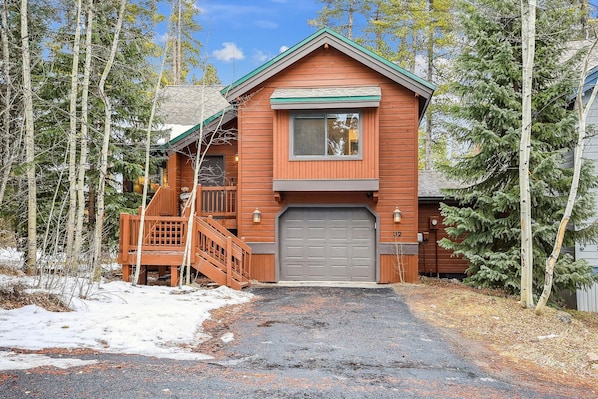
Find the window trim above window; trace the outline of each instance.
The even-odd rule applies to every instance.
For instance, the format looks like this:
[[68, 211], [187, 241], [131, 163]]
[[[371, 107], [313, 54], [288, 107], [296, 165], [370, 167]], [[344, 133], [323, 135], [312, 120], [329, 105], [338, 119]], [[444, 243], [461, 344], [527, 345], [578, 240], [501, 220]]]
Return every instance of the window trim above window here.
[[[325, 110], [321, 110], [297, 111], [289, 113], [289, 161], [324, 160], [329, 161], [336, 160], [350, 160], [354, 161], [363, 159], [363, 151], [361, 143], [363, 142], [363, 113], [361, 109], [329, 109]], [[310, 115], [327, 117], [327, 116], [333, 114], [358, 114], [358, 133], [357, 144], [358, 152], [357, 154], [337, 155], [328, 155], [327, 135], [325, 137], [322, 155], [295, 155], [295, 133], [294, 129], [295, 121], [298, 116], [308, 116]], [[350, 142], [346, 144], [350, 146]]]
[[275, 110], [285, 109], [289, 110], [347, 108], [364, 108], [379, 107], [381, 99], [381, 89], [377, 86], [364, 86], [360, 87], [335, 87], [313, 88], [279, 88], [274, 91], [270, 98], [271, 108]]

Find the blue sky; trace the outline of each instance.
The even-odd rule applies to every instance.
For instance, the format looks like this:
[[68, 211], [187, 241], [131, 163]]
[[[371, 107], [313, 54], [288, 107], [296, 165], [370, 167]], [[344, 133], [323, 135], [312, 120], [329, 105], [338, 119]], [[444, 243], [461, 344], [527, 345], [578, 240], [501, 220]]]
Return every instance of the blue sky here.
[[204, 29], [197, 36], [203, 45], [203, 54], [209, 56], [209, 62], [215, 65], [222, 83], [228, 84], [250, 72], [278, 54], [286, 48], [291, 47], [313, 33], [316, 29], [308, 24], [306, 20], [315, 18], [322, 5], [314, 0], [197, 0], [197, 5], [201, 11], [198, 21]]

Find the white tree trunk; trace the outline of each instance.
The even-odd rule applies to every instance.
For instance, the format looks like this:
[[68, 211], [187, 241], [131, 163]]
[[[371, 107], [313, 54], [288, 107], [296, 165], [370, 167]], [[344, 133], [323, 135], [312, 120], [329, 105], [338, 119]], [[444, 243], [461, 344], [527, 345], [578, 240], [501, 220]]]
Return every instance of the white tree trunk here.
[[66, 263], [69, 268], [74, 266], [73, 247], [74, 243], [75, 225], [77, 201], [77, 177], [76, 173], [77, 153], [77, 109], [78, 89], [79, 61], [81, 26], [82, 0], [77, 0], [76, 5], [77, 10], [75, 24], [75, 34], [73, 46], [73, 55], [71, 75], [70, 103], [69, 108], [69, 123], [68, 146], [69, 150], [68, 169], [69, 193], [69, 203], [66, 230], [67, 234], [66, 239]]
[[577, 137], [577, 141], [574, 154], [574, 172], [566, 206], [557, 233], [551, 254], [546, 260], [545, 269], [545, 280], [543, 290], [535, 309], [535, 313], [538, 315], [543, 313], [545, 306], [551, 294], [553, 278], [554, 268], [560, 254], [567, 225], [570, 219], [577, 195], [582, 165], [583, 165], [583, 154], [585, 145], [586, 129], [586, 120], [594, 102], [598, 91], [598, 84], [594, 85], [590, 98], [584, 108], [583, 100], [584, 86], [588, 71], [590, 58], [595, 49], [598, 44], [598, 39], [596, 39], [586, 57], [584, 67], [581, 74], [577, 91], [576, 104], [578, 114]]
[[92, 272], [92, 276], [95, 276], [100, 267], [101, 259], [101, 252], [103, 237], [103, 221], [105, 212], [104, 205], [105, 185], [107, 173], [109, 144], [112, 132], [111, 126], [112, 120], [112, 106], [111, 101], [105, 91], [105, 85], [115, 59], [117, 50], [125, 12], [126, 0], [122, 0], [120, 6], [118, 18], [115, 28], [111, 50], [99, 82], [99, 91], [104, 107], [105, 112], [104, 119], [104, 131], [101, 152], [100, 150], [99, 177], [96, 204], [96, 223], [94, 231], [91, 262]]
[[[157, 106], [157, 101], [161, 83], [166, 56], [166, 50], [164, 54], [161, 67], [154, 92], [154, 96], [146, 133], [145, 161], [144, 176], [144, 181], [142, 197], [142, 204], [137, 246], [136, 261], [136, 266], [132, 284], [137, 286], [139, 279], [141, 264], [141, 256], [144, 233], [144, 225], [146, 213], [149, 175], [151, 140], [151, 135], [155, 113]], [[166, 47], [168, 44], [168, 40], [166, 40]]]
[[519, 152], [520, 205], [521, 227], [521, 306], [528, 308], [533, 307], [533, 248], [531, 222], [531, 200], [529, 174], [529, 166], [531, 146], [532, 108], [532, 78], [534, 61], [535, 43], [536, 0], [521, 0], [522, 28], [522, 61], [523, 65], [522, 92], [522, 122]]
[[13, 158], [12, 153], [11, 136], [12, 136], [10, 127], [11, 117], [10, 113], [12, 101], [12, 86], [11, 65], [8, 25], [8, 7], [7, 2], [3, 2], [1, 13], [0, 35], [2, 43], [2, 50], [3, 54], [2, 63], [2, 70], [4, 82], [3, 93], [4, 98], [2, 114], [3, 120], [3, 126], [1, 148], [0, 156], [2, 156], [0, 186], [0, 207], [3, 202], [7, 184], [11, 174]]
[[[196, 146], [197, 150], [196, 158], [194, 164], [194, 172], [193, 185], [190, 200], [190, 214], [188, 220], [187, 234], [180, 276], [179, 277], [179, 287], [183, 286], [183, 273], [186, 276], [185, 283], [190, 285], [190, 272], [193, 253], [193, 238], [194, 222], [196, 215], [196, 205], [197, 189], [199, 185], [199, 176], [204, 157], [211, 146], [216, 135], [213, 133], [207, 143], [203, 143], [204, 137], [203, 124], [200, 124], [199, 135]], [[204, 121], [204, 106], [205, 84], [200, 101], [202, 105], [200, 112], [200, 120]], [[214, 132], [219, 131], [222, 125], [226, 111], [223, 111]]]
[[77, 181], [77, 206], [76, 221], [73, 252], [75, 257], [79, 257], [82, 249], [83, 235], [83, 225], [85, 214], [85, 179], [87, 167], [88, 145], [88, 101], [91, 70], [92, 50], [92, 38], [94, 13], [92, 0], [88, 0], [87, 7], [86, 30], [85, 49], [86, 53], [85, 58], [81, 91], [81, 106], [80, 153], [78, 174]]
[[27, 251], [26, 263], [28, 273], [35, 274], [37, 251], [37, 225], [36, 220], [37, 214], [36, 209], [37, 205], [36, 198], [37, 191], [35, 171], [35, 151], [33, 109], [33, 96], [32, 91], [28, 24], [28, 5], [27, 0], [21, 0], [21, 10], [20, 8], [21, 40], [23, 91], [24, 114], [25, 120], [25, 136], [26, 170], [28, 194], [28, 198], [27, 202], [28, 206]]

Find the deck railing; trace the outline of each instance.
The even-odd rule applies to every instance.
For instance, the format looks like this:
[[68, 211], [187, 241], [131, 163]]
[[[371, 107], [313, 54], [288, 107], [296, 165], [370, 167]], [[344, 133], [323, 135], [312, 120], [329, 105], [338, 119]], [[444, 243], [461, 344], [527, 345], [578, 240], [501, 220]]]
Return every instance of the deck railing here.
[[[199, 185], [197, 188], [196, 199], [196, 213], [202, 216], [212, 216], [215, 218], [236, 218], [237, 214], [237, 186], [203, 186]], [[190, 197], [186, 202], [181, 213], [182, 216], [189, 216], [189, 213], [191, 204]]]
[[[143, 237], [141, 251], [156, 251], [163, 250], [180, 251], [184, 250], [187, 234], [187, 229], [188, 219], [183, 217], [172, 217], [150, 216], [146, 215], [144, 220]], [[121, 235], [120, 239], [123, 254], [132, 251], [136, 251], [138, 243], [139, 231], [141, 220], [141, 215], [121, 214]]]
[[[196, 223], [195, 250], [201, 252], [196, 254], [202, 257], [208, 256], [218, 261], [214, 265], [220, 265], [221, 270], [226, 273], [228, 279], [235, 277], [242, 280], [248, 280], [251, 274], [251, 249], [244, 241], [233, 235], [218, 222], [211, 217], [205, 218], [196, 218], [195, 225]], [[229, 280], [226, 285], [231, 285]]]
[[[210, 217], [206, 218], [195, 217], [192, 240], [193, 249], [192, 266], [197, 265], [203, 261], [207, 261], [214, 267], [226, 274], [227, 281], [226, 285], [230, 286], [233, 279], [238, 282], [248, 281], [251, 271], [251, 248], [240, 239], [234, 236], [218, 222]], [[188, 217], [173, 217], [145, 216], [141, 251], [162, 251], [172, 253], [180, 253], [184, 252], [188, 231]], [[120, 235], [119, 258], [121, 262], [128, 257], [128, 254], [137, 250], [140, 223], [142, 218], [138, 215], [120, 214]]]
[[198, 190], [200, 194], [201, 202], [201, 215], [204, 216], [212, 215], [214, 217], [236, 217], [237, 205], [237, 186], [223, 186], [219, 187], [199, 186]]

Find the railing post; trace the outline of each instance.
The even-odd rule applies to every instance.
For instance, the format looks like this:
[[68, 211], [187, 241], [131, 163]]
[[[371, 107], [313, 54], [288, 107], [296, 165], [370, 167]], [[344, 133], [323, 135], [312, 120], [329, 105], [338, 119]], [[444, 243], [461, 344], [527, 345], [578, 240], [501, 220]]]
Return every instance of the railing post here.
[[[243, 272], [246, 272], [247, 276], [246, 274], [247, 279], [251, 278], [252, 274], [251, 267], [252, 267], [252, 263], [251, 256], [252, 256], [251, 251], [247, 252], [248, 251], [243, 250]], [[245, 237], [241, 237], [241, 241], [245, 244]]]
[[229, 235], [226, 240], [226, 250], [227, 252], [226, 257], [227, 277], [226, 275], [227, 282], [227, 286], [231, 288], [232, 282], [232, 239]]
[[200, 231], [199, 233], [200, 226], [197, 220], [197, 214], [192, 218], [193, 227], [190, 234], [192, 234], [191, 241], [189, 259], [190, 264], [195, 267], [197, 263], [197, 258], [196, 260], [198, 249], [198, 242]]
[[199, 184], [197, 185], [196, 194], [196, 207], [195, 205], [196, 211], [196, 215], [202, 216], [202, 207], [201, 209], [202, 203], [202, 188], [201, 184]]
[[122, 263], [128, 263], [128, 259], [130, 243], [131, 238], [130, 235], [130, 214], [121, 214], [121, 224], [120, 239], [122, 251], [121, 260]]

